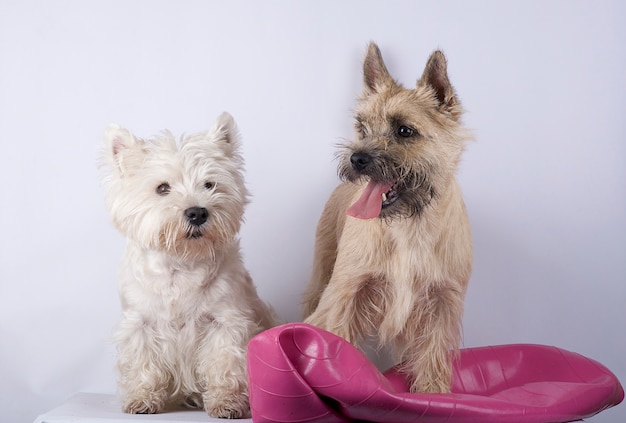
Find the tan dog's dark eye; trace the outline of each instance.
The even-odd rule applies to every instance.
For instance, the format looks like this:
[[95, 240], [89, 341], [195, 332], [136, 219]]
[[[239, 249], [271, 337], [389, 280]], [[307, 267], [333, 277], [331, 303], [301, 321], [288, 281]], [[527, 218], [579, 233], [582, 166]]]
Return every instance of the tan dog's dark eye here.
[[359, 119], [358, 118], [355, 122], [355, 128], [358, 133], [362, 136], [366, 136], [367, 131], [365, 126], [361, 120]]
[[156, 189], [156, 193], [159, 195], [164, 196], [170, 193], [171, 188], [169, 184], [167, 182], [160, 184]]
[[407, 138], [410, 137], [414, 136], [417, 132], [415, 130], [407, 126], [401, 125], [403, 126], [399, 126], [396, 132], [399, 137]]
[[204, 187], [208, 190], [212, 189], [215, 185], [213, 182], [207, 182], [209, 181], [205, 182]]

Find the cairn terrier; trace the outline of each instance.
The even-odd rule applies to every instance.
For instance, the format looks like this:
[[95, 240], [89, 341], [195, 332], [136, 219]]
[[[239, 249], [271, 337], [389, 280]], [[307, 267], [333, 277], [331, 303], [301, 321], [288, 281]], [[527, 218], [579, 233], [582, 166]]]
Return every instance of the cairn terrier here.
[[211, 130], [184, 137], [179, 146], [169, 131], [152, 140], [142, 140], [117, 125], [111, 125], [106, 132], [103, 160], [107, 168], [105, 179], [107, 205], [116, 228], [128, 238], [127, 251], [121, 267], [119, 286], [123, 317], [115, 336], [118, 347], [118, 368], [123, 411], [129, 413], [159, 413], [171, 406], [185, 405], [205, 409], [212, 417], [235, 418], [249, 416], [246, 370], [246, 347], [252, 336], [276, 324], [274, 311], [259, 299], [254, 285], [243, 263], [237, 238], [248, 196], [243, 177], [243, 164], [235, 121], [225, 112], [217, 120]]
[[462, 107], [448, 78], [446, 58], [441, 51], [434, 51], [414, 89], [406, 89], [390, 76], [377, 45], [370, 43], [364, 62], [364, 91], [355, 109], [356, 139], [340, 149], [338, 172], [344, 182], [337, 187], [326, 204], [317, 228], [313, 271], [304, 299], [304, 316], [307, 323], [321, 327], [357, 344], [376, 334], [381, 346], [391, 346], [397, 360], [404, 361], [404, 371], [411, 377], [411, 392], [448, 392], [451, 384], [451, 356], [459, 348], [464, 297], [471, 272], [472, 254], [470, 226], [459, 186], [455, 174], [465, 141], [472, 137], [461, 124]]

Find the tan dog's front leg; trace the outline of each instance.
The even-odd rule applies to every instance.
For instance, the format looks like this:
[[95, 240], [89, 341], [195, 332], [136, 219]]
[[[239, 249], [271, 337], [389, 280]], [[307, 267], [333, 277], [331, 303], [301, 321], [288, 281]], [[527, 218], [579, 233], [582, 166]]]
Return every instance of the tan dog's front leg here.
[[357, 306], [357, 294], [361, 285], [356, 278], [346, 280], [342, 278], [335, 274], [323, 292], [318, 305], [314, 312], [304, 322], [321, 328], [331, 332], [354, 344], [358, 341], [360, 335], [362, 335], [358, 325], [360, 311]]
[[[458, 350], [461, 339], [461, 318], [463, 311], [463, 293], [454, 287], [431, 289], [419, 311], [412, 318], [403, 335], [405, 339], [404, 357], [405, 361], [404, 371], [411, 375], [412, 379], [411, 392], [445, 393], [450, 391], [452, 379], [452, 371], [451, 364], [454, 353]], [[417, 332], [415, 328], [422, 328]]]

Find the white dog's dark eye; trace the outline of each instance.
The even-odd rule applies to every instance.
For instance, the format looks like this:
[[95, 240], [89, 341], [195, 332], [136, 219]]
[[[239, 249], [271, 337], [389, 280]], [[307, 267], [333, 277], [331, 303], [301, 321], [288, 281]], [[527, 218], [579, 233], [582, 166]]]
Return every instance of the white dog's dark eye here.
[[166, 182], [161, 184], [156, 188], [156, 193], [159, 195], [163, 196], [169, 194], [171, 189], [170, 185]]
[[206, 183], [205, 181], [204, 187], [208, 190], [212, 189], [212, 188], [216, 185], [212, 182], [207, 181]]
[[414, 136], [416, 132], [414, 129], [407, 126], [402, 125], [397, 128], [396, 134], [400, 137], [406, 138]]

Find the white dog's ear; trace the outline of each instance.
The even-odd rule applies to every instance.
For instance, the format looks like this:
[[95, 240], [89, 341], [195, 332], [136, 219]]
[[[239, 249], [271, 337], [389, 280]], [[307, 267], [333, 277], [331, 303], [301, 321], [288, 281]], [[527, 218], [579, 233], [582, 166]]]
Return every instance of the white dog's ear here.
[[110, 165], [112, 169], [120, 174], [124, 174], [123, 159], [125, 155], [125, 152], [136, 147], [138, 143], [132, 133], [116, 124], [110, 124], [105, 132], [105, 150], [104, 154], [106, 162]]
[[228, 112], [223, 112], [216, 120], [212, 128], [209, 132], [209, 137], [212, 141], [223, 144], [228, 147], [228, 150], [233, 151], [239, 147], [239, 135], [237, 126], [232, 116]]

